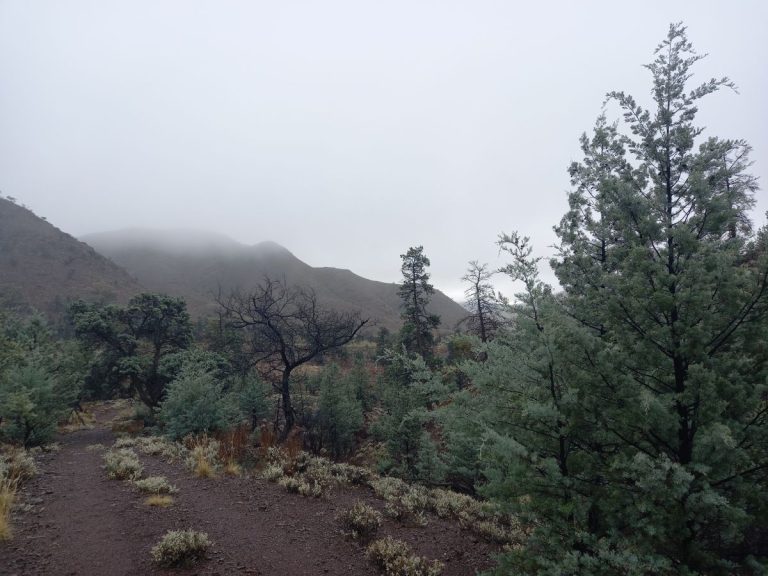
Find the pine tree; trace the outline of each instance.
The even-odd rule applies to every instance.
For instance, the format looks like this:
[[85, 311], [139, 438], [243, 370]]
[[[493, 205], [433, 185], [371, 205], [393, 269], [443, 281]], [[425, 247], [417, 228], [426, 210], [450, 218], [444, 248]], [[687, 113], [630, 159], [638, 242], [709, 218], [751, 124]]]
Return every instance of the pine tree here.
[[402, 312], [401, 316], [404, 322], [401, 332], [402, 341], [408, 351], [417, 353], [426, 359], [431, 358], [434, 341], [432, 330], [438, 327], [440, 323], [439, 316], [428, 313], [427, 308], [429, 298], [434, 292], [434, 288], [429, 282], [429, 275], [426, 270], [430, 266], [430, 261], [423, 253], [423, 246], [409, 248], [406, 254], [401, 255], [403, 280], [399, 288], [398, 293], [402, 301]]
[[748, 215], [757, 185], [747, 171], [749, 147], [745, 141], [703, 138], [703, 129], [694, 124], [699, 100], [719, 89], [733, 87], [729, 79], [711, 80], [691, 89], [686, 86], [698, 59], [682, 26], [677, 23], [657, 49], [651, 65], [654, 109], [644, 109], [630, 96], [617, 91], [608, 95], [623, 111], [624, 124], [610, 124], [601, 115], [591, 138], [582, 137], [584, 159], [570, 168], [574, 189], [569, 198], [570, 209], [557, 228], [560, 252], [552, 262], [564, 293], [554, 295], [536, 276], [536, 265], [524, 240], [514, 234], [501, 239], [514, 261], [506, 271], [526, 285], [516, 310], [513, 332], [489, 346], [489, 359], [471, 374], [485, 400], [487, 450], [484, 455], [487, 494], [502, 500], [536, 526], [526, 548], [508, 557], [518, 572], [544, 574], [705, 574], [762, 573], [768, 563], [768, 351], [765, 346], [768, 268], [764, 230], [754, 235]]

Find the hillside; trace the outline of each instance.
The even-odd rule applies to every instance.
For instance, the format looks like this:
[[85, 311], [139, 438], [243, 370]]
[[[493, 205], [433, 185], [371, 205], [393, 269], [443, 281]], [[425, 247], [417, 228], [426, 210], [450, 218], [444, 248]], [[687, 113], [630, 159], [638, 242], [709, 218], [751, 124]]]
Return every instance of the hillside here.
[[125, 302], [133, 295], [141, 291], [140, 285], [121, 268], [86, 244], [63, 232], [29, 210], [0, 197], [0, 307], [7, 307], [23, 311], [35, 308], [51, 316], [59, 316], [66, 308], [68, 302], [80, 298], [92, 301], [111, 302]]
[[[222, 235], [187, 231], [162, 232], [138, 229], [87, 235], [83, 240], [124, 268], [149, 290], [165, 292], [186, 298], [192, 314], [207, 314], [216, 312], [214, 296], [220, 288], [224, 294], [234, 289], [248, 290], [267, 276], [284, 279], [290, 284], [300, 284], [313, 288], [322, 302], [339, 310], [357, 310], [377, 320], [378, 324], [395, 331], [400, 326], [400, 304], [396, 285], [365, 279], [348, 270], [333, 268], [315, 268], [303, 262], [282, 246], [271, 242], [264, 242], [251, 246], [240, 244]], [[430, 310], [441, 316], [443, 327], [451, 328], [467, 314], [460, 305], [438, 291], [432, 299]]]

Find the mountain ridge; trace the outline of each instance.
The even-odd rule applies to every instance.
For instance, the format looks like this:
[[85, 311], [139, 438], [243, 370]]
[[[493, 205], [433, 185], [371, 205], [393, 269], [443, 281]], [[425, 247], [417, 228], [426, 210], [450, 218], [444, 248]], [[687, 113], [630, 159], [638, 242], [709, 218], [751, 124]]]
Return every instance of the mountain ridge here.
[[[148, 229], [125, 229], [117, 231], [85, 235], [80, 238], [124, 268], [142, 284], [152, 291], [160, 291], [185, 298], [192, 313], [196, 315], [212, 315], [216, 312], [212, 294], [217, 291], [249, 290], [267, 276], [312, 288], [325, 305], [345, 311], [358, 311], [375, 319], [380, 325], [396, 331], [400, 325], [400, 300], [397, 294], [397, 284], [367, 279], [350, 270], [331, 267], [314, 267], [302, 261], [284, 246], [268, 240], [251, 245], [242, 244], [222, 234], [199, 231], [199, 238], [187, 243], [187, 250], [181, 251], [175, 249], [180, 243], [174, 231], [160, 231]], [[441, 316], [443, 329], [452, 329], [466, 314], [463, 308], [440, 291], [436, 291], [431, 302], [431, 311]], [[210, 250], [211, 243], [204, 240], [218, 239], [217, 250]], [[183, 229], [178, 235], [189, 235], [191, 230]]]

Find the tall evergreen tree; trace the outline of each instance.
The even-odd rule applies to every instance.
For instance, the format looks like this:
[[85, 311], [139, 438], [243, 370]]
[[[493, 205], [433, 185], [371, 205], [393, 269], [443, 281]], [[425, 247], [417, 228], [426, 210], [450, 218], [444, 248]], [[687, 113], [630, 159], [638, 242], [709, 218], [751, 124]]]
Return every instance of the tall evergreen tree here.
[[502, 309], [504, 302], [500, 294], [496, 293], [490, 281], [495, 272], [488, 269], [488, 264], [480, 264], [476, 261], [470, 261], [467, 273], [462, 277], [463, 281], [469, 284], [464, 293], [465, 297], [465, 305], [470, 313], [465, 321], [470, 332], [476, 335], [482, 342], [486, 342], [494, 336], [499, 327], [503, 324]]
[[694, 124], [699, 99], [731, 84], [725, 77], [688, 89], [692, 66], [699, 60], [680, 25], [672, 25], [648, 67], [653, 79], [653, 110], [644, 109], [630, 96], [617, 91], [608, 96], [621, 107], [629, 133], [599, 117], [593, 136], [581, 138], [585, 158], [570, 168], [574, 189], [569, 198], [570, 209], [557, 228], [560, 251], [552, 263], [564, 292], [556, 295], [536, 278], [536, 265], [524, 240], [513, 234], [501, 239], [514, 261], [506, 271], [526, 286], [518, 302], [515, 329], [489, 348], [489, 360], [471, 373], [482, 395], [493, 395], [496, 402], [484, 404], [488, 446], [485, 453], [486, 493], [502, 500], [532, 522], [533, 532], [527, 546], [509, 557], [519, 572], [542, 574], [706, 574], [763, 573], [768, 565], [768, 351], [760, 343], [766, 328], [768, 264], [764, 231], [754, 235], [748, 216], [757, 182], [747, 173], [749, 147], [744, 141], [702, 137], [703, 129]]
[[426, 359], [431, 358], [434, 341], [432, 330], [438, 327], [440, 323], [439, 316], [428, 313], [427, 308], [429, 298], [434, 292], [434, 288], [429, 282], [430, 274], [426, 271], [430, 264], [429, 260], [423, 252], [423, 246], [409, 248], [406, 254], [401, 255], [403, 280], [398, 290], [399, 295], [402, 301], [402, 312], [401, 316], [404, 322], [401, 332], [401, 338], [408, 352], [416, 352]]

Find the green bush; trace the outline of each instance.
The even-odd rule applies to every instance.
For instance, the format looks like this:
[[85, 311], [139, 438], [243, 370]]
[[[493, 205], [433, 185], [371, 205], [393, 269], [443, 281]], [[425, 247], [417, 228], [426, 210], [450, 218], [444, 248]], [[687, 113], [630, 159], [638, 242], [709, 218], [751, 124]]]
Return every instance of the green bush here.
[[354, 447], [355, 435], [361, 428], [364, 421], [361, 402], [357, 397], [357, 391], [353, 388], [350, 379], [342, 378], [338, 366], [332, 364], [324, 372], [320, 384], [320, 395], [318, 413], [318, 420], [324, 445], [328, 448], [334, 458], [339, 458], [349, 453]]
[[160, 408], [160, 420], [165, 424], [165, 433], [176, 440], [191, 434], [202, 434], [229, 428], [235, 421], [235, 411], [230, 397], [224, 393], [221, 385], [215, 381], [213, 374], [205, 372], [185, 371], [167, 387], [167, 395]]
[[66, 413], [66, 400], [56, 386], [56, 382], [47, 370], [36, 364], [32, 363], [27, 365], [13, 367], [0, 377], [0, 437], [7, 441], [20, 443], [27, 447], [44, 444], [51, 440], [56, 430], [57, 423]]

